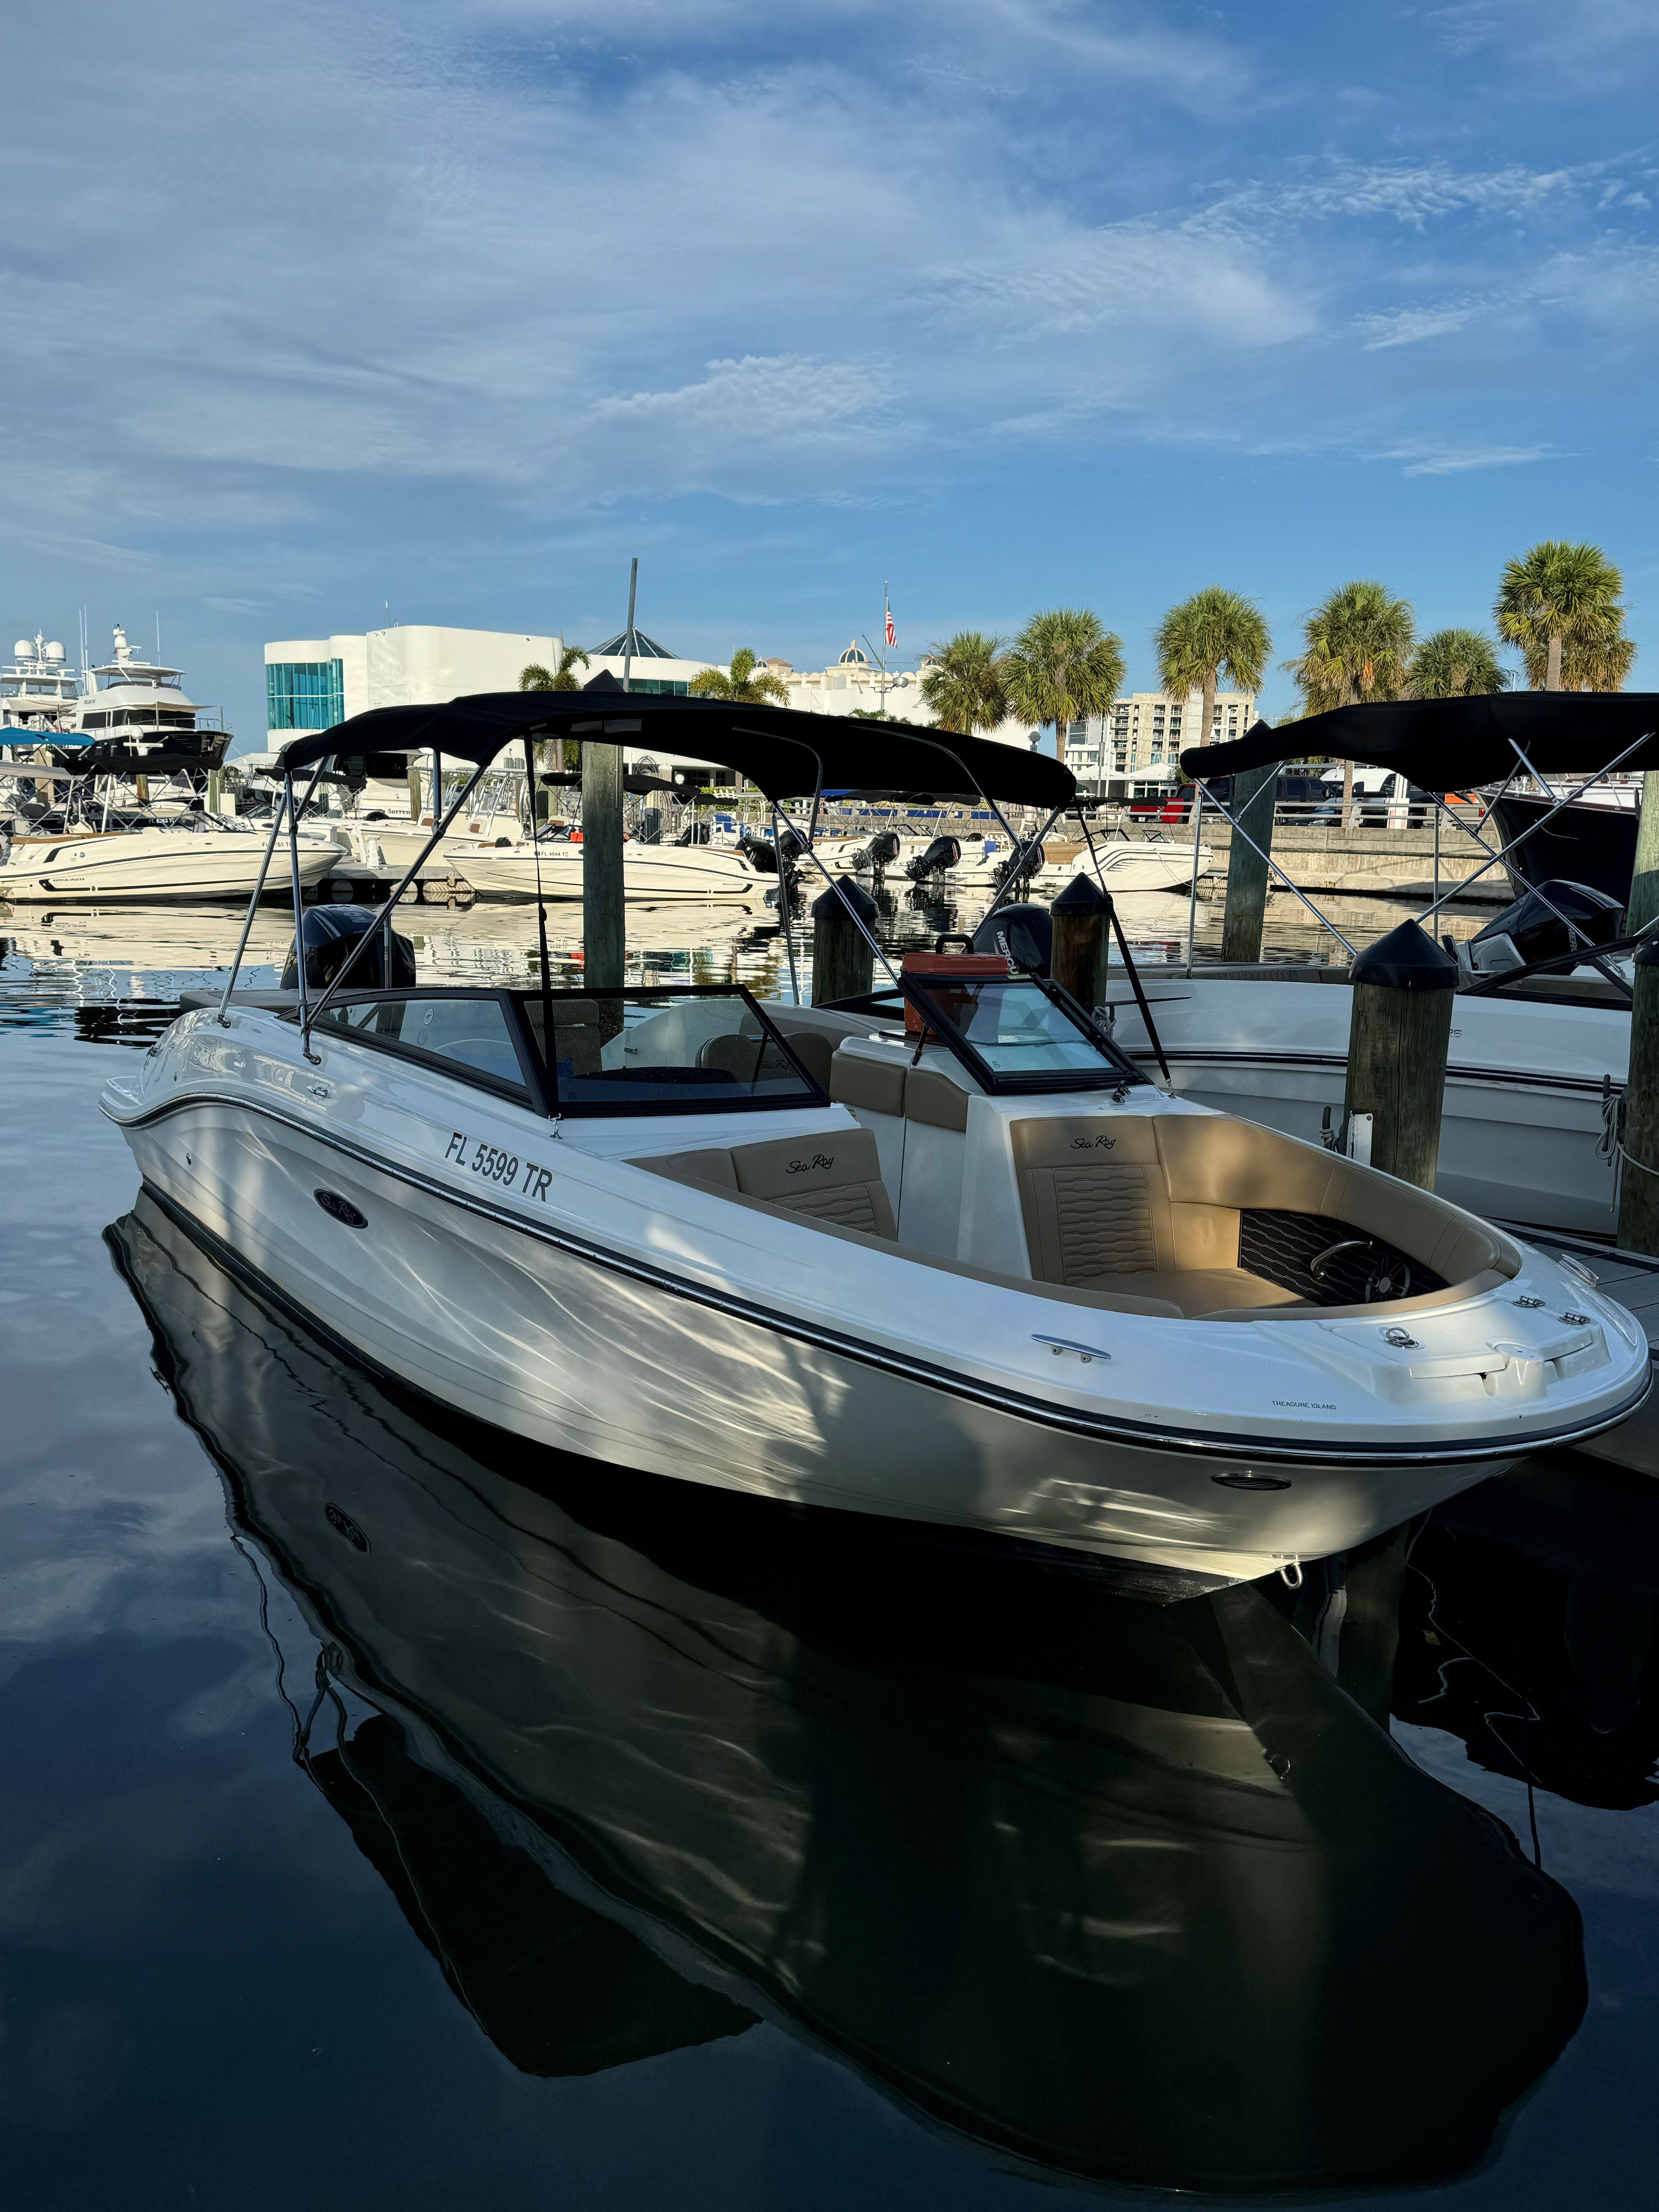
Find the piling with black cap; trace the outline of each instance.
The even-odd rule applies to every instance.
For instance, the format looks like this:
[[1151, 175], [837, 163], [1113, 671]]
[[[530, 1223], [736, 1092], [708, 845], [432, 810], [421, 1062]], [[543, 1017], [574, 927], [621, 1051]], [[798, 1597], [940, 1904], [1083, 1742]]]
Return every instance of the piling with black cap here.
[[1346, 1104], [1348, 1115], [1372, 1115], [1371, 1165], [1431, 1191], [1435, 1184], [1453, 1004], [1460, 974], [1457, 963], [1413, 921], [1406, 921], [1362, 952], [1354, 962]]
[[1622, 1139], [1617, 1243], [1620, 1249], [1659, 1255], [1659, 943], [1650, 939], [1635, 953], [1629, 1060]]
[[1080, 872], [1052, 902], [1050, 909], [1053, 929], [1049, 975], [1091, 1014], [1106, 999], [1111, 907], [1109, 897], [1098, 885]]
[[817, 1006], [868, 994], [872, 988], [874, 955], [872, 945], [848, 909], [849, 905], [872, 934], [880, 914], [876, 901], [855, 882], [843, 878], [836, 890], [827, 889], [811, 905], [814, 928], [811, 1002]]
[[1279, 766], [1273, 764], [1235, 775], [1227, 810], [1234, 823], [1230, 846], [1220, 958], [1224, 962], [1254, 963], [1261, 960], [1265, 912], [1270, 872], [1267, 855], [1270, 854]]

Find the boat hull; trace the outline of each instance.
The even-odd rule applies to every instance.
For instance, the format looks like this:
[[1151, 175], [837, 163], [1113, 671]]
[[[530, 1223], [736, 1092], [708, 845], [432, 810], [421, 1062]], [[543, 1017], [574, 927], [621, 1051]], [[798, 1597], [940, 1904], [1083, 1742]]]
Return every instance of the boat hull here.
[[[392, 1169], [284, 1115], [209, 1098], [187, 1099], [125, 1124], [145, 1183], [216, 1249], [369, 1367], [537, 1446], [763, 1498], [945, 1525], [1109, 1556], [1215, 1583], [1249, 1578], [1354, 1546], [1515, 1462], [1523, 1447], [1418, 1456], [1382, 1447], [1322, 1455], [1200, 1437], [1101, 1436], [1097, 1422], [881, 1351], [515, 1218], [504, 1209]], [[1284, 1488], [1236, 1489], [1220, 1480], [1271, 1464]], [[339, 1225], [315, 1203], [319, 1189], [357, 1212], [368, 1233]]]
[[[630, 843], [623, 848], [624, 898], [641, 902], [694, 902], [758, 906], [764, 902], [767, 884], [735, 851], [713, 847], [651, 847]], [[582, 847], [562, 842], [541, 849], [538, 887], [536, 855], [527, 848], [485, 848], [449, 854], [451, 872], [461, 875], [481, 899], [531, 902], [539, 896], [549, 902], [578, 902], [583, 896]]]
[[[9, 859], [0, 869], [0, 900], [10, 903], [144, 903], [247, 901], [259, 879], [266, 840], [240, 833], [160, 830], [14, 844]], [[347, 854], [331, 843], [301, 842], [296, 863], [302, 888], [312, 889], [337, 870]], [[286, 853], [274, 858], [266, 879], [267, 894], [274, 898], [291, 896], [291, 870]]]
[[1638, 808], [1577, 802], [1559, 808], [1544, 798], [1510, 793], [1494, 801], [1492, 811], [1505, 846], [1524, 836], [1527, 840], [1520, 860], [1527, 882], [1510, 878], [1516, 898], [1532, 884], [1553, 878], [1582, 883], [1626, 904], [1630, 897], [1640, 817]]

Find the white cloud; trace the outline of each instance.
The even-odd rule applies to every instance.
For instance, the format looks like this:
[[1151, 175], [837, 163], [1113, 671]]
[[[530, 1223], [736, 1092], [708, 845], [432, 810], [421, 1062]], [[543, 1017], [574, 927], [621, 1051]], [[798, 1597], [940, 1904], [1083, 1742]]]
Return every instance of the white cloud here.
[[1522, 465], [1558, 457], [1554, 449], [1546, 445], [1468, 444], [1412, 442], [1401, 445], [1378, 456], [1383, 459], [1406, 463], [1401, 473], [1407, 477], [1436, 477]]
[[1439, 306], [1421, 306], [1363, 314], [1355, 319], [1355, 328], [1361, 332], [1364, 348], [1370, 352], [1415, 343], [1461, 331], [1478, 317], [1481, 307], [1476, 301]]

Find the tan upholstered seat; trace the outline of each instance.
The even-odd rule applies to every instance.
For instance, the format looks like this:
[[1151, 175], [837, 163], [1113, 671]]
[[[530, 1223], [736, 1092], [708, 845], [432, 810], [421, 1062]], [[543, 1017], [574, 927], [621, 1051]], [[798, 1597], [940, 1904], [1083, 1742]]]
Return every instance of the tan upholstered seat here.
[[1387, 1241], [1452, 1285], [1480, 1286], [1514, 1272], [1519, 1260], [1484, 1225], [1431, 1196], [1330, 1153], [1232, 1118], [1194, 1114], [1034, 1118], [1012, 1123], [1011, 1132], [1033, 1275], [1036, 1279], [1079, 1288], [1120, 1290], [1174, 1303], [1187, 1316], [1301, 1304], [1297, 1294], [1239, 1267], [1240, 1213], [1270, 1208], [1327, 1218], [1334, 1225]]
[[[794, 1066], [777, 1045], [757, 1032], [728, 1032], [707, 1039], [698, 1050], [696, 1065], [700, 1069], [717, 1069], [745, 1084], [787, 1080], [799, 1085]], [[826, 1041], [808, 1036], [790, 1041], [800, 1060], [815, 1076], [814, 1058], [820, 1056], [826, 1078], [830, 1052]]]
[[903, 1062], [873, 1059], [843, 1051], [836, 1051], [832, 1062], [829, 1092], [833, 1102], [856, 1110], [901, 1116], [904, 1109], [907, 1070]]
[[[576, 1077], [593, 1077], [602, 1073], [602, 1046], [621, 1030], [622, 1012], [619, 1002], [604, 1003], [590, 999], [555, 996], [552, 1001], [554, 1049], [550, 1056], [555, 1064], [568, 1061], [570, 1073]], [[526, 1014], [538, 1047], [542, 1043], [543, 1000], [533, 994], [524, 1000]]]
[[701, 1185], [799, 1213], [823, 1224], [860, 1231], [890, 1239], [896, 1236], [893, 1210], [881, 1176], [875, 1140], [866, 1130], [854, 1127], [737, 1146], [729, 1151], [715, 1148], [640, 1158], [630, 1164], [683, 1183]]
[[641, 1158], [629, 1164], [682, 1183], [707, 1186], [735, 1194], [737, 1188], [737, 1178], [730, 1152], [721, 1148], [710, 1148]]
[[842, 1227], [861, 1230], [890, 1238], [896, 1233], [892, 1207], [881, 1176], [878, 1154], [873, 1136], [860, 1127], [735, 1146], [731, 1152], [738, 1192]]

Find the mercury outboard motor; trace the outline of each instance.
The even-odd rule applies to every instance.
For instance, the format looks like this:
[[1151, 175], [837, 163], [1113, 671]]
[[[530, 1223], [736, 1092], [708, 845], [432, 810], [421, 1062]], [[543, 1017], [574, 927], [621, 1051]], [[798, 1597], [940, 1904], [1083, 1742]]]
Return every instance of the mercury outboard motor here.
[[1480, 974], [1495, 973], [1566, 955], [1575, 949], [1574, 941], [1560, 916], [1567, 916], [1589, 945], [1606, 945], [1620, 935], [1624, 912], [1618, 900], [1591, 886], [1567, 879], [1548, 879], [1511, 904], [1457, 950], [1460, 963]]
[[941, 836], [934, 839], [923, 853], [907, 865], [905, 873], [913, 883], [921, 883], [933, 876], [948, 872], [958, 866], [961, 858], [961, 845], [956, 838]]
[[[390, 977], [384, 975], [384, 941], [373, 908], [352, 904], [318, 904], [303, 911], [301, 927], [304, 944], [307, 992], [321, 992], [333, 981], [362, 940], [372, 932], [374, 939], [356, 959], [345, 985], [346, 991], [413, 986], [417, 978], [412, 940], [393, 931]], [[298, 988], [297, 939], [290, 947], [280, 980], [285, 991]]]
[[1053, 926], [1049, 908], [1036, 903], [1018, 903], [1000, 908], [980, 924], [972, 939], [972, 950], [977, 953], [1005, 953], [1018, 971], [1048, 976], [1052, 950]]
[[875, 872], [893, 866], [899, 860], [902, 851], [902, 843], [897, 833], [885, 830], [873, 836], [860, 854], [855, 856], [855, 866], [861, 866], [866, 865]]

